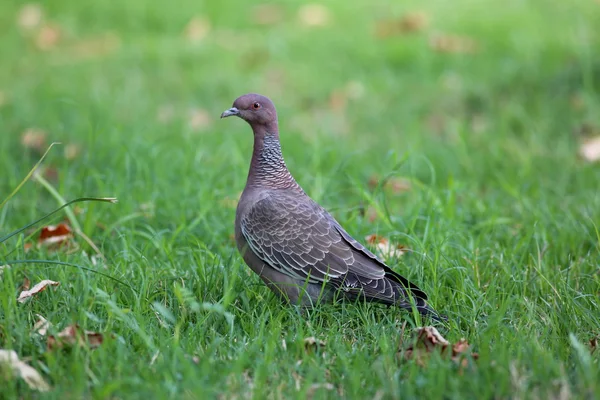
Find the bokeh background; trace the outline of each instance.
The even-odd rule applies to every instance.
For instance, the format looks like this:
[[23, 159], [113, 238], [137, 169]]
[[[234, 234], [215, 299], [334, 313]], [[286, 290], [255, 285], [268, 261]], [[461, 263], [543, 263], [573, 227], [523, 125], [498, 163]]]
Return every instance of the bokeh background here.
[[[69, 252], [37, 246], [35, 230], [18, 242], [2, 243], [4, 258], [51, 258], [99, 269], [130, 283], [141, 292], [137, 297], [104, 277], [39, 264], [5, 272], [0, 347], [14, 348], [41, 368], [60, 393], [100, 397], [125, 396], [132, 391], [175, 397], [199, 391], [262, 395], [280, 384], [280, 396], [336, 393], [340, 396], [443, 396], [445, 381], [454, 395], [513, 396], [533, 389], [590, 394], [597, 389], [598, 364], [580, 377], [564, 373], [574, 360], [571, 333], [583, 343], [598, 333], [598, 256], [600, 125], [600, 5], [599, 1], [484, 0], [276, 2], [220, 1], [91, 1], [51, 0], [35, 3], [0, 1], [0, 194], [10, 194], [52, 141], [63, 144], [52, 149], [39, 172], [46, 184], [30, 181], [0, 211], [0, 229], [5, 232], [21, 227], [58, 206], [48, 184], [65, 199], [92, 196], [118, 196], [118, 205], [86, 204], [75, 210], [84, 232], [107, 260], [98, 265], [85, 241], [77, 236], [78, 250]], [[392, 264], [430, 293], [434, 305], [453, 319], [449, 338], [467, 337], [481, 352], [483, 372], [469, 381], [447, 369], [424, 373], [414, 364], [395, 373], [395, 360], [380, 355], [397, 343], [398, 324], [381, 313], [370, 323], [346, 326], [335, 311], [323, 321], [304, 324], [282, 309], [240, 260], [231, 238], [236, 200], [244, 185], [253, 142], [249, 128], [243, 121], [218, 118], [236, 97], [251, 91], [269, 96], [278, 108], [283, 149], [288, 166], [301, 185], [360, 240], [372, 234], [411, 251], [391, 254]], [[103, 352], [46, 355], [43, 339], [28, 339], [37, 312], [61, 328], [73, 322], [120, 338]], [[339, 359], [314, 364], [302, 350], [281, 358], [280, 337], [302, 341], [302, 335], [325, 337]], [[63, 281], [60, 291], [44, 293], [41, 301], [24, 307], [11, 301], [25, 275], [32, 281], [47, 278]], [[72, 366], [93, 357], [89, 372]], [[14, 394], [26, 390], [11, 380]], [[304, 356], [307, 370], [293, 363]], [[232, 327], [215, 313], [237, 321]], [[288, 374], [292, 364], [302, 381]], [[216, 308], [197, 308], [194, 304], [214, 304]], [[326, 380], [335, 386], [310, 386]]]

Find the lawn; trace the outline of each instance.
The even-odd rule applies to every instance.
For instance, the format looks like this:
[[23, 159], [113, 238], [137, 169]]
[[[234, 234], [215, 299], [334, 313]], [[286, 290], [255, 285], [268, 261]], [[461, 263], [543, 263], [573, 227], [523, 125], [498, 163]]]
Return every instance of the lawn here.
[[[0, 210], [0, 237], [28, 224], [68, 201], [82, 196], [117, 197], [118, 203], [81, 202], [70, 208], [81, 230], [60, 247], [38, 244], [41, 229], [70, 217], [63, 211], [0, 244], [0, 277], [0, 349], [13, 350], [52, 387], [45, 393], [31, 388], [6, 366], [0, 367], [0, 398], [176, 398], [378, 398], [600, 398], [600, 350], [593, 351], [593, 338], [600, 336], [600, 164], [582, 158], [580, 146], [600, 132], [600, 2], [591, 0], [557, 1], [331, 1], [315, 5], [289, 1], [262, 4], [237, 0], [175, 2], [50, 0], [27, 6], [19, 0], [0, 1], [0, 202], [12, 192], [52, 142], [62, 142], [51, 149], [40, 170]], [[308, 194], [328, 209], [357, 240], [375, 234], [409, 250], [386, 257], [391, 266], [428, 292], [432, 305], [450, 319], [437, 330], [453, 344], [464, 337], [471, 345], [461, 366], [438, 352], [408, 360], [399, 350], [410, 341], [412, 328], [432, 323], [400, 310], [368, 304], [341, 303], [302, 311], [281, 304], [242, 261], [232, 239], [236, 200], [244, 186], [252, 148], [251, 129], [241, 120], [217, 118], [238, 95], [253, 91], [269, 96], [278, 107], [282, 145], [288, 166]], [[102, 343], [56, 343], [58, 333], [72, 325], [101, 334]], [[21, 289], [47, 278], [61, 283], [22, 303], [17, 301]], [[40, 314], [52, 324], [45, 336], [34, 331]], [[13, 263], [24, 259], [61, 261], [78, 267], [41, 262]]]

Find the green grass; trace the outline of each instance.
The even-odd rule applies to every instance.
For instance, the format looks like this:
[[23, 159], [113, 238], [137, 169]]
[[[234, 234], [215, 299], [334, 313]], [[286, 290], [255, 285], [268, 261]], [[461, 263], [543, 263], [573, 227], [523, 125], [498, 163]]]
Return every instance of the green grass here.
[[[56, 190], [67, 200], [83, 196], [116, 196], [119, 204], [84, 203], [78, 217], [83, 229], [109, 261], [95, 265], [81, 251], [70, 254], [35, 249], [24, 254], [22, 237], [0, 244], [0, 260], [46, 259], [70, 262], [105, 273], [130, 284], [135, 291], [101, 275], [75, 268], [41, 263], [15, 264], [0, 276], [0, 348], [13, 350], [45, 376], [54, 390], [40, 395], [6, 373], [0, 373], [1, 398], [100, 398], [307, 398], [600, 398], [599, 352], [589, 355], [587, 340], [600, 334], [600, 168], [577, 157], [581, 125], [600, 126], [600, 34], [600, 4], [593, 1], [433, 1], [427, 2], [329, 1], [330, 21], [325, 27], [305, 28], [296, 17], [301, 2], [280, 2], [283, 21], [262, 27], [254, 22], [252, 1], [120, 2], [44, 1], [45, 18], [61, 28], [61, 41], [49, 51], [40, 50], [16, 22], [22, 2], [9, 0], [0, 3], [0, 90], [7, 100], [0, 108], [0, 199], [12, 192], [40, 155], [20, 145], [22, 131], [36, 127], [47, 132], [48, 140], [81, 146], [81, 155], [68, 161], [60, 147], [52, 150], [44, 164], [57, 170]], [[433, 306], [451, 318], [443, 333], [451, 342], [465, 337], [481, 357], [461, 373], [452, 363], [435, 356], [425, 368], [395, 358], [404, 320], [409, 328], [422, 323], [406, 312], [369, 305], [323, 306], [303, 314], [279, 303], [242, 262], [231, 239], [235, 209], [230, 203], [243, 190], [252, 143], [249, 127], [241, 121], [217, 119], [238, 95], [252, 91], [270, 96], [278, 107], [283, 148], [290, 170], [308, 193], [327, 208], [356, 239], [377, 232], [414, 250], [390, 264], [429, 293]], [[58, 207], [58, 202], [43, 186], [31, 181], [0, 212], [0, 237]], [[107, 336], [102, 347], [48, 352], [45, 339], [30, 334], [38, 313], [54, 323], [53, 334], [74, 323]], [[414, 9], [428, 14], [431, 24], [422, 32], [385, 38], [374, 35], [377, 20], [397, 18]], [[476, 39], [479, 50], [471, 55], [433, 52], [428, 42], [434, 34], [461, 34]], [[16, 301], [23, 278], [60, 280], [61, 285], [22, 305]], [[358, 82], [364, 92], [341, 110], [331, 109], [329, 96], [351, 82]], [[182, 32], [191, 18], [198, 15], [210, 20], [210, 31], [200, 43], [187, 42]], [[370, 176], [408, 178], [412, 190], [400, 193], [368, 187]], [[211, 116], [202, 129], [192, 129], [187, 120], [192, 109], [203, 109]], [[306, 353], [302, 339], [313, 336], [327, 342], [326, 348]], [[372, 222], [360, 211], [369, 206], [380, 216]], [[90, 43], [109, 36], [107, 52]], [[174, 112], [171, 119], [158, 121], [160, 109]], [[331, 382], [332, 391], [315, 385]], [[76, 241], [91, 254], [80, 237]]]

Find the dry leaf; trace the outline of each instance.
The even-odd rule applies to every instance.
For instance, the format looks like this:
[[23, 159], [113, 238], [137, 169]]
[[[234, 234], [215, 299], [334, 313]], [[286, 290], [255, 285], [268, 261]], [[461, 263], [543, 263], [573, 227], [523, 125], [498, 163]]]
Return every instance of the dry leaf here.
[[443, 53], [467, 54], [475, 53], [478, 49], [478, 45], [476, 41], [470, 37], [457, 35], [435, 35], [431, 37], [429, 44], [431, 48], [436, 51]]
[[41, 315], [40, 314], [36, 314], [37, 318], [38, 316], [38, 321], [34, 324], [32, 332], [41, 336], [46, 336], [47, 334], [48, 329], [50, 328], [52, 324], [48, 321]]
[[401, 245], [394, 245], [390, 243], [389, 239], [376, 234], [372, 234], [365, 237], [366, 242], [370, 245], [375, 247], [380, 255], [385, 258], [399, 257], [406, 253], [408, 250], [405, 246]]
[[64, 149], [64, 158], [70, 161], [73, 160], [79, 156], [81, 152], [81, 148], [78, 144], [70, 143], [72, 144], [67, 144]]
[[32, 297], [45, 290], [49, 286], [57, 286], [61, 283], [55, 281], [49, 280], [43, 280], [37, 284], [30, 290], [22, 291], [17, 299], [19, 303], [24, 303], [28, 298]]
[[306, 26], [313, 27], [324, 26], [328, 24], [330, 20], [330, 12], [324, 5], [320, 4], [308, 4], [301, 6], [298, 12], [298, 17], [301, 23]]
[[18, 24], [22, 29], [27, 30], [32, 30], [38, 27], [42, 21], [43, 17], [43, 13], [42, 9], [40, 5], [35, 3], [26, 4], [20, 9], [18, 17]]
[[61, 36], [61, 32], [60, 28], [56, 25], [52, 24], [46, 24], [41, 28], [37, 34], [35, 41], [36, 46], [41, 50], [49, 50], [53, 48], [57, 45], [60, 40]]
[[14, 375], [19, 377], [25, 381], [30, 388], [40, 391], [49, 391], [51, 388], [36, 370], [24, 362], [20, 360], [16, 352], [12, 350], [6, 350], [0, 349], [0, 363], [8, 366]]
[[69, 55], [70, 60], [75, 60], [90, 59], [104, 57], [113, 53], [120, 47], [121, 41], [118, 35], [113, 32], [106, 32], [97, 36], [84, 38], [72, 44], [65, 50]]
[[580, 156], [585, 160], [589, 162], [595, 162], [600, 160], [600, 136], [588, 139], [585, 139], [581, 145], [579, 151]]
[[420, 32], [426, 29], [429, 25], [429, 16], [423, 12], [418, 11], [416, 12], [411, 12], [404, 15], [398, 19], [385, 20], [377, 22], [376, 31], [376, 36], [382, 38], [412, 33]]
[[303, 341], [306, 352], [310, 351], [323, 348], [326, 346], [326, 342], [321, 340], [314, 337], [308, 337], [303, 340]]
[[479, 357], [477, 353], [469, 353], [470, 346], [466, 340], [462, 339], [453, 345], [441, 335], [435, 327], [430, 326], [413, 329], [413, 338], [404, 347], [400, 349], [398, 356], [404, 360], [414, 360], [419, 365], [425, 367], [431, 353], [435, 352], [439, 352], [442, 356], [450, 359], [462, 368], [468, 366], [468, 361], [464, 356], [468, 355], [475, 360]]
[[194, 109], [190, 111], [189, 118], [188, 122], [190, 127], [194, 130], [201, 130], [206, 128], [211, 125], [212, 121], [211, 116], [209, 112], [203, 109]]
[[27, 277], [25, 277], [23, 282], [20, 287], [19, 290], [24, 291], [26, 291], [30, 289], [31, 282], [30, 281]]
[[90, 348], [97, 348], [102, 344], [104, 339], [101, 333], [83, 330], [76, 324], [68, 326], [55, 337], [52, 335], [48, 336], [47, 346], [49, 351], [60, 348], [67, 348], [76, 346], [83, 347], [88, 343]]
[[58, 174], [58, 169], [52, 166], [43, 166], [38, 169], [35, 173], [40, 174], [45, 178], [50, 181], [54, 181], [54, 182], [58, 181], [59, 173]]
[[252, 18], [255, 23], [261, 25], [274, 25], [282, 21], [284, 16], [283, 10], [280, 6], [273, 4], [261, 4], [254, 7], [252, 11]]
[[73, 236], [72, 229], [65, 223], [60, 223], [57, 225], [50, 225], [43, 227], [38, 238], [38, 244], [47, 246], [53, 249], [55, 249], [65, 245], [69, 245]]
[[312, 398], [315, 394], [315, 392], [321, 389], [326, 389], [324, 390], [330, 391], [335, 389], [334, 385], [330, 383], [315, 383], [317, 384], [312, 384], [308, 389], [306, 393], [306, 398]]
[[220, 202], [222, 206], [229, 208], [236, 208], [242, 193], [240, 192], [235, 196], [227, 196], [223, 198]]
[[595, 337], [589, 340], [590, 352], [592, 355], [597, 350], [598, 346], [598, 337]]
[[47, 134], [45, 131], [35, 128], [29, 128], [21, 134], [21, 143], [25, 148], [33, 150], [42, 153], [46, 150], [47, 146], [47, 140], [46, 142]]
[[333, 112], [341, 112], [345, 111], [347, 103], [347, 97], [344, 91], [340, 90], [334, 90], [330, 95], [329, 101], [329, 105]]
[[196, 43], [201, 41], [207, 36], [211, 29], [211, 25], [209, 20], [201, 16], [197, 16], [192, 18], [185, 28], [184, 35], [187, 40], [193, 43]]
[[[383, 187], [384, 190], [389, 190], [396, 194], [410, 191], [412, 188], [412, 184], [410, 180], [398, 177], [389, 178], [384, 182]], [[380, 183], [380, 178], [376, 175], [372, 175], [368, 181], [368, 185], [372, 190], [376, 188]]]

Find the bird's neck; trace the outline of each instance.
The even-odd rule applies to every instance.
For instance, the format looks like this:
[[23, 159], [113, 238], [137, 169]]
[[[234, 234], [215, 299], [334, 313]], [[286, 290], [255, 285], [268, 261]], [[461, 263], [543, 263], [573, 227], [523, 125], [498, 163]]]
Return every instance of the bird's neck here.
[[301, 190], [299, 186], [296, 182], [287, 168], [282, 154], [277, 127], [276, 125], [272, 127], [260, 127], [254, 130], [254, 149], [248, 176], [247, 187], [263, 187], [275, 189], [281, 189], [292, 188]]

